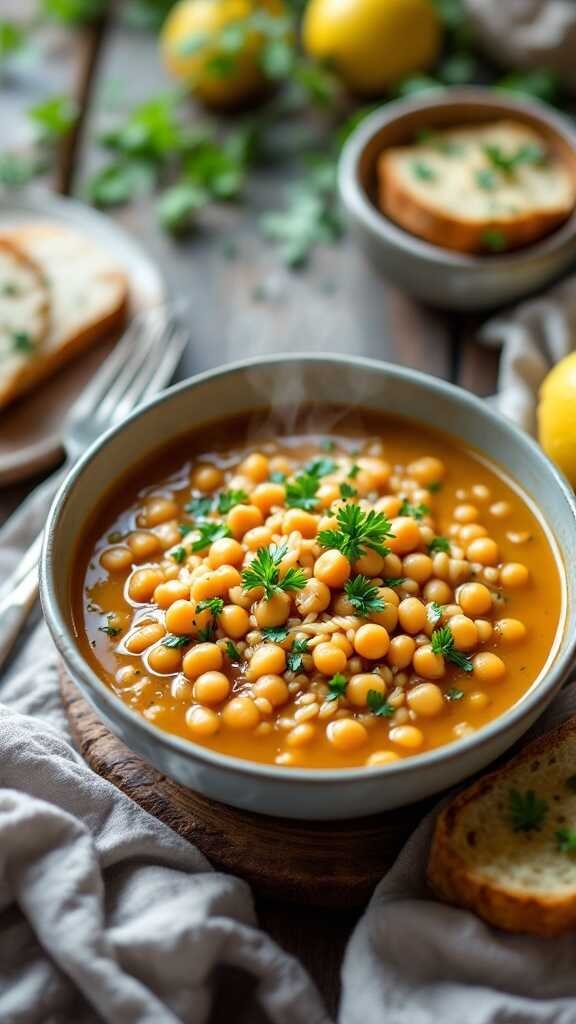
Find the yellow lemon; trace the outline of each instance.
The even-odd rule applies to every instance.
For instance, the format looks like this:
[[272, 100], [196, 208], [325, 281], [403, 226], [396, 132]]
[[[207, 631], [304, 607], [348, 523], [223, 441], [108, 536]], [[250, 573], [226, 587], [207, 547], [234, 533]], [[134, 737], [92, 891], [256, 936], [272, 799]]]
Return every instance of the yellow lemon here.
[[576, 352], [573, 352], [558, 363], [545, 378], [540, 391], [540, 401], [538, 409], [538, 429], [540, 443], [547, 454], [564, 473], [572, 486], [576, 487]]
[[303, 43], [310, 57], [330, 63], [354, 92], [366, 95], [379, 95], [406, 75], [426, 70], [438, 57], [442, 33], [440, 21], [431, 0], [310, 0], [305, 15], [303, 27]]
[[233, 107], [255, 97], [265, 89], [267, 81], [262, 65], [262, 55], [266, 37], [254, 22], [259, 13], [274, 19], [286, 17], [287, 9], [283, 0], [181, 0], [171, 10], [164, 24], [161, 35], [161, 52], [168, 71], [178, 80], [185, 84], [207, 104], [216, 107]]

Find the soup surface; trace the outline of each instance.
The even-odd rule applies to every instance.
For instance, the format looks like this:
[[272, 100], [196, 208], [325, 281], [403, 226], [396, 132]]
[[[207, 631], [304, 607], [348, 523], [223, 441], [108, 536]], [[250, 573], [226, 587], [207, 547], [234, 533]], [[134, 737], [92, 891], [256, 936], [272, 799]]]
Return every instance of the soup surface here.
[[562, 581], [548, 537], [525, 497], [494, 468], [454, 439], [407, 420], [334, 413], [328, 433], [312, 430], [306, 417], [287, 435], [253, 418], [220, 423], [182, 441], [118, 483], [84, 540], [73, 610], [84, 655], [124, 704], [162, 729], [221, 752], [256, 761], [309, 768], [382, 765], [461, 739], [505, 712], [529, 689], [550, 654], [561, 613]]

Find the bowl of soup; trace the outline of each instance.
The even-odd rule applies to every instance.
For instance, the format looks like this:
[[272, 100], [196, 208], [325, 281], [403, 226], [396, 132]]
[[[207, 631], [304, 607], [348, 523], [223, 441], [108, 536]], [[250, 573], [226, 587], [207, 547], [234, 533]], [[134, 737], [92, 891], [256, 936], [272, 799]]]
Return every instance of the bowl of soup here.
[[576, 502], [566, 482], [533, 441], [475, 397], [445, 382], [407, 369], [359, 358], [294, 355], [248, 361], [199, 375], [168, 390], [97, 441], [68, 475], [49, 514], [41, 570], [41, 593], [46, 619], [67, 671], [111, 731], [168, 776], [213, 799], [263, 814], [318, 820], [362, 816], [411, 802], [462, 780], [500, 755], [526, 731], [559, 688], [574, 656], [575, 580], [568, 572], [576, 535]]

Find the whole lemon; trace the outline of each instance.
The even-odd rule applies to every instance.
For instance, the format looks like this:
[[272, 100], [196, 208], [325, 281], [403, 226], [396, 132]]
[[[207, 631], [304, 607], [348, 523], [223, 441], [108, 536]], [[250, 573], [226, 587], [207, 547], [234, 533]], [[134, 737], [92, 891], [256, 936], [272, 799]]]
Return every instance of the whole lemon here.
[[366, 95], [379, 95], [406, 75], [428, 69], [438, 57], [442, 33], [440, 21], [431, 0], [310, 0], [305, 15], [303, 26], [303, 41], [307, 53], [316, 60], [330, 63], [354, 92]]
[[266, 40], [265, 36], [254, 23], [259, 13], [279, 19], [288, 16], [284, 0], [181, 0], [170, 11], [161, 32], [161, 52], [168, 71], [178, 80], [186, 85], [208, 105], [220, 108], [233, 107], [253, 98], [264, 91], [268, 82], [262, 66], [262, 56]]
[[547, 375], [541, 387], [538, 411], [538, 430], [540, 443], [547, 454], [564, 473], [572, 486], [576, 488], [576, 351], [560, 361]]

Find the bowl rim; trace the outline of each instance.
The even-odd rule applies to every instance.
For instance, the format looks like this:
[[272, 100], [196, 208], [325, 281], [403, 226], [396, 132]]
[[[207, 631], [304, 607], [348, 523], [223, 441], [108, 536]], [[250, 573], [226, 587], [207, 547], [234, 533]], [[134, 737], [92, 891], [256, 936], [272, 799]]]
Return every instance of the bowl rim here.
[[414, 97], [396, 100], [379, 107], [362, 121], [347, 139], [340, 156], [337, 174], [339, 194], [346, 210], [360, 220], [371, 233], [382, 236], [406, 253], [447, 268], [473, 271], [496, 266], [503, 271], [521, 264], [535, 262], [560, 249], [574, 239], [576, 232], [576, 207], [566, 221], [542, 239], [507, 253], [489, 253], [489, 262], [486, 256], [461, 253], [427, 241], [403, 229], [374, 206], [359, 179], [358, 168], [366, 147], [381, 130], [408, 114], [454, 107], [465, 107], [471, 104], [480, 104], [493, 109], [495, 113], [525, 114], [539, 121], [557, 133], [576, 152], [576, 129], [565, 116], [538, 99], [525, 99], [500, 93], [487, 86], [464, 86], [449, 88], [439, 88]]
[[[299, 362], [358, 367], [402, 381], [413, 381], [481, 417], [497, 423], [511, 434], [526, 456], [541, 463], [564, 496], [576, 525], [576, 496], [565, 478], [530, 436], [494, 410], [481, 398], [452, 383], [411, 368], [360, 356], [295, 352], [253, 357], [231, 362], [195, 375], [166, 389], [131, 413], [122, 423], [109, 429], [95, 441], [71, 468], [58, 490], [49, 511], [44, 532], [40, 566], [40, 595], [43, 613], [53, 641], [66, 666], [71, 665], [74, 680], [78, 677], [89, 694], [96, 692], [113, 719], [120, 719], [128, 734], [134, 729], [141, 731], [153, 742], [173, 753], [197, 760], [220, 770], [281, 783], [300, 782], [337, 785], [341, 783], [411, 774], [457, 759], [468, 751], [486, 746], [506, 727], [513, 729], [516, 723], [544, 702], [565, 677], [576, 654], [576, 630], [572, 635], [565, 629], [565, 650], [541, 670], [541, 679], [515, 705], [474, 734], [457, 741], [387, 765], [334, 768], [288, 768], [226, 755], [162, 730], [128, 708], [96, 673], [84, 658], [60, 609], [53, 578], [58, 571], [54, 561], [54, 536], [61, 513], [80, 479], [95, 457], [127, 427], [176, 395], [225, 376], [255, 367], [272, 367]], [[547, 522], [558, 549], [555, 531]], [[82, 525], [73, 540], [78, 541], [82, 531]], [[567, 595], [565, 579], [565, 616]]]

